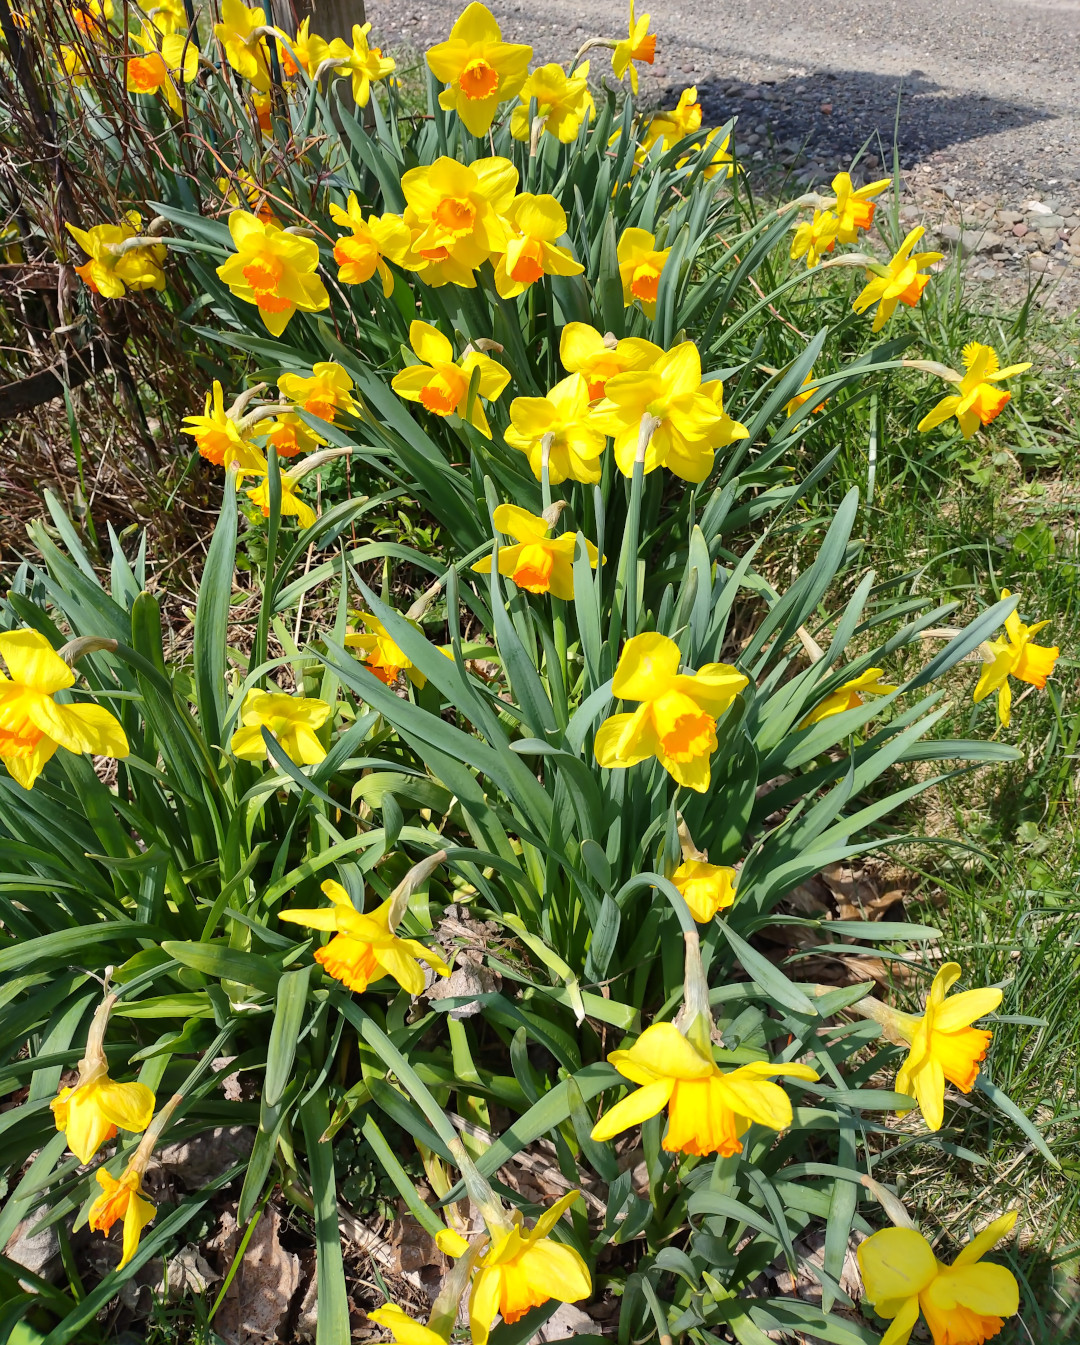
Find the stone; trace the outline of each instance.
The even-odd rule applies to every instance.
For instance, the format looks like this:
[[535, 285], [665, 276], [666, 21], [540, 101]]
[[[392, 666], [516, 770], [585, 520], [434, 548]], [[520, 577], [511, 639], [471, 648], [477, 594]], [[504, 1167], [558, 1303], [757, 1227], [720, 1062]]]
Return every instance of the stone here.
[[538, 1342], [551, 1342], [567, 1340], [582, 1334], [595, 1334], [595, 1323], [589, 1315], [573, 1304], [563, 1303], [539, 1330], [534, 1339]]
[[833, 111], [833, 104], [830, 102], [825, 102], [820, 105], [819, 111], [824, 115], [831, 115]]
[[48, 1206], [42, 1204], [19, 1223], [4, 1251], [6, 1256], [32, 1273], [46, 1279], [57, 1278], [62, 1268], [58, 1235], [54, 1225], [35, 1232], [35, 1225], [50, 1212]]
[[1041, 229], [1056, 229], [1061, 228], [1064, 224], [1064, 219], [1061, 215], [1049, 214], [1033, 214], [1029, 216], [1027, 222], [1034, 227]]
[[1056, 229], [1050, 228], [1040, 228], [1038, 232], [1040, 240], [1040, 245], [1044, 251], [1051, 251], [1056, 245], [1058, 240]]
[[998, 210], [995, 215], [1000, 223], [1008, 225], [1014, 225], [1022, 223], [1024, 217], [1020, 212], [1009, 210]]
[[1013, 226], [1012, 232], [1015, 237], [1023, 239], [1028, 232], [1028, 224], [1020, 222]]

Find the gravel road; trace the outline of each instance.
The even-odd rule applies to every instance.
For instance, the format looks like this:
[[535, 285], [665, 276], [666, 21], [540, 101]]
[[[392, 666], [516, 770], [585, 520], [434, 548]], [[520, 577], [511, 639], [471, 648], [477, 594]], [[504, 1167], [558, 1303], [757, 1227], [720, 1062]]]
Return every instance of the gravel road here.
[[[642, 94], [651, 102], [672, 106], [680, 88], [695, 83], [710, 125], [738, 116], [736, 139], [744, 162], [782, 163], [803, 183], [829, 178], [870, 143], [862, 165], [873, 177], [890, 164], [899, 99], [899, 146], [908, 210], [933, 227], [945, 243], [976, 255], [977, 278], [1062, 276], [1056, 299], [1072, 303], [1080, 276], [1080, 0], [807, 0], [767, 4], [759, 0], [704, 0], [676, 5], [638, 0], [638, 10], [650, 9], [658, 41], [656, 65], [642, 68]], [[625, 33], [625, 0], [487, 0], [508, 40], [529, 41], [538, 61], [567, 61], [588, 36]], [[382, 45], [423, 48], [444, 37], [462, 6], [455, 0], [368, 0], [368, 16]], [[606, 52], [596, 52], [596, 73], [606, 66]]]

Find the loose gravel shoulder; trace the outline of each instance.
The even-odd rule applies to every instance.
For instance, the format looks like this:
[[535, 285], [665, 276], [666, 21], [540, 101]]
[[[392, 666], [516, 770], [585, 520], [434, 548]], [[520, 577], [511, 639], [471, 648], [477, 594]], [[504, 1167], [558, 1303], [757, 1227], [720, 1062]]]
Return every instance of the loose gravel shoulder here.
[[[655, 66], [642, 68], [642, 95], [656, 105], [673, 105], [681, 87], [695, 83], [710, 125], [737, 117], [736, 142], [744, 164], [788, 168], [798, 184], [826, 181], [858, 157], [862, 176], [881, 176], [892, 164], [894, 139], [900, 151], [906, 218], [924, 223], [944, 245], [975, 256], [971, 275], [1016, 295], [1042, 275], [1042, 301], [1070, 309], [1080, 301], [1080, 0], [806, 0], [790, 7], [756, 0], [702, 0], [694, 6], [651, 5], [658, 46]], [[567, 61], [587, 37], [621, 35], [629, 5], [621, 0], [546, 0], [539, 4], [487, 0], [508, 40], [531, 41], [537, 61]], [[461, 7], [456, 0], [371, 0], [367, 11], [382, 45], [424, 48], [445, 36]], [[597, 52], [594, 69], [601, 73], [607, 53]]]

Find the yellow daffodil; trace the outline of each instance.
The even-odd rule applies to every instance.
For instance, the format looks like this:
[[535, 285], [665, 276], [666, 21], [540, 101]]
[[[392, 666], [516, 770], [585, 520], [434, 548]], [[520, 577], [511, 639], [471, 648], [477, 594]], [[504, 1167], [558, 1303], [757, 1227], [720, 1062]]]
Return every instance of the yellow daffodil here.
[[[993, 659], [984, 664], [974, 695], [974, 703], [979, 703], [996, 690], [998, 694], [998, 712], [1000, 723], [1007, 728], [1011, 720], [1011, 691], [1008, 679], [1012, 676], [1041, 690], [1052, 673], [1060, 651], [1058, 647], [1044, 647], [1032, 643], [1032, 636], [1051, 623], [1044, 621], [1029, 626], [1021, 622], [1015, 611], [1005, 620], [1006, 638], [988, 642], [985, 647]], [[1001, 599], [1010, 598], [1011, 592], [1004, 588]]]
[[369, 47], [367, 37], [372, 25], [368, 23], [362, 26], [353, 24], [351, 47], [344, 39], [335, 38], [320, 55], [320, 60], [332, 59], [338, 64], [334, 74], [340, 76], [351, 75], [351, 89], [355, 103], [360, 107], [366, 107], [370, 98], [371, 83], [386, 79], [396, 68], [396, 62], [391, 58], [383, 56], [380, 47]]
[[293, 78], [301, 69], [309, 74], [313, 74], [318, 62], [318, 57], [324, 48], [328, 46], [324, 39], [310, 32], [311, 17], [307, 16], [300, 23], [294, 36], [290, 38], [286, 33], [280, 33], [282, 40], [279, 48], [282, 70], [287, 78]]
[[265, 41], [258, 30], [266, 25], [265, 11], [260, 7], [246, 7], [241, 0], [221, 0], [221, 22], [214, 25], [214, 35], [223, 47], [228, 64], [243, 78], [249, 81], [261, 93], [267, 93], [270, 85], [268, 53]]
[[660, 347], [641, 338], [624, 338], [618, 341], [611, 334], [603, 335], [590, 325], [579, 322], [571, 322], [564, 327], [560, 339], [560, 359], [568, 373], [580, 373], [586, 379], [591, 403], [604, 397], [607, 380], [617, 374], [646, 369], [656, 362], [664, 353]]
[[853, 302], [853, 310], [863, 314], [873, 303], [878, 305], [872, 329], [876, 333], [886, 324], [900, 302], [910, 307], [916, 306], [922, 293], [929, 281], [929, 276], [920, 274], [922, 269], [941, 259], [943, 254], [936, 252], [913, 253], [912, 249], [926, 231], [919, 225], [909, 233], [893, 258], [884, 266], [876, 263], [867, 267], [868, 283]]
[[1011, 398], [1011, 392], [994, 386], [999, 381], [1017, 376], [1032, 367], [1030, 361], [1000, 369], [997, 353], [992, 346], [970, 341], [963, 349], [962, 361], [967, 373], [962, 377], [957, 376], [958, 392], [946, 396], [919, 422], [918, 430], [926, 432], [955, 415], [965, 438], [971, 438], [981, 426], [989, 424], [1000, 413]]
[[709, 923], [718, 911], [730, 907], [735, 899], [736, 870], [730, 867], [710, 864], [702, 860], [690, 859], [684, 861], [671, 876], [672, 883], [681, 894], [695, 921], [699, 923]]
[[25, 789], [30, 789], [59, 746], [75, 754], [89, 753], [121, 760], [129, 755], [128, 741], [119, 720], [104, 707], [91, 703], [58, 703], [53, 697], [74, 684], [75, 674], [42, 633], [27, 629], [0, 633], [0, 654], [7, 666], [7, 676], [0, 672], [0, 755], [10, 775]]
[[615, 78], [621, 81], [629, 70], [631, 90], [636, 96], [639, 86], [638, 75], [635, 63], [639, 61], [650, 65], [654, 64], [657, 38], [648, 32], [651, 15], [647, 14], [636, 20], [634, 0], [630, 0], [628, 36], [617, 43], [612, 54], [612, 67]]
[[331, 219], [352, 231], [335, 242], [333, 255], [339, 267], [338, 278], [342, 283], [351, 285], [365, 283], [378, 273], [384, 296], [389, 298], [394, 288], [394, 278], [386, 263], [386, 259], [402, 265], [410, 246], [411, 232], [400, 216], [385, 212], [380, 218], [373, 213], [365, 220], [355, 193], [351, 192], [346, 210], [332, 203], [329, 208]]
[[[720, 173], [729, 178], [734, 171], [734, 159], [729, 149], [730, 143], [730, 135], [726, 136], [720, 143], [716, 144], [722, 128], [717, 127], [709, 131], [704, 142], [705, 147], [713, 147], [713, 152], [702, 171], [702, 176], [705, 181], [710, 181]], [[696, 143], [690, 146], [691, 153], [677, 161], [676, 168], [683, 168], [689, 163], [692, 155], [701, 151], [703, 145]]]
[[780, 1075], [813, 1082], [819, 1075], [807, 1065], [754, 1062], [726, 1072], [701, 1053], [672, 1022], [660, 1022], [645, 1029], [630, 1049], [611, 1052], [607, 1058], [618, 1071], [640, 1087], [605, 1112], [591, 1132], [592, 1140], [605, 1141], [668, 1108], [668, 1127], [661, 1146], [667, 1151], [703, 1156], [715, 1153], [728, 1157], [743, 1151], [741, 1138], [754, 1122], [780, 1132], [792, 1124], [793, 1112], [788, 1094], [770, 1079]]
[[479, 1260], [469, 1301], [469, 1322], [474, 1345], [485, 1345], [496, 1316], [500, 1315], [504, 1323], [513, 1324], [533, 1308], [553, 1299], [568, 1303], [586, 1298], [592, 1293], [592, 1282], [586, 1262], [574, 1248], [555, 1241], [549, 1236], [568, 1207], [581, 1194], [576, 1189], [563, 1196], [542, 1215], [530, 1230], [515, 1210], [513, 1225], [489, 1228], [490, 1248]]
[[922, 1015], [909, 1014], [874, 1003], [874, 1016], [885, 1027], [887, 1037], [910, 1044], [909, 1053], [898, 1073], [895, 1086], [897, 1092], [916, 1099], [928, 1128], [936, 1132], [942, 1125], [946, 1079], [966, 1094], [973, 1088], [992, 1036], [989, 1031], [973, 1028], [973, 1022], [998, 1009], [1003, 993], [998, 989], [975, 989], [946, 998], [948, 990], [961, 976], [961, 967], [950, 961], [942, 966], [935, 977]]
[[404, 221], [412, 233], [411, 246], [403, 264], [433, 286], [452, 283], [471, 288], [475, 287], [475, 271], [485, 260], [505, 251], [509, 230], [503, 219], [517, 190], [518, 172], [508, 159], [497, 157], [482, 158], [467, 166], [444, 155], [429, 166], [420, 166], [405, 173], [400, 183], [406, 202]]
[[655, 235], [641, 228], [629, 228], [624, 231], [618, 240], [617, 256], [625, 307], [631, 307], [636, 299], [648, 317], [654, 317], [661, 274], [671, 249], [655, 250]]
[[849, 173], [841, 172], [833, 178], [831, 185], [837, 199], [831, 208], [835, 210], [838, 220], [836, 240], [847, 245], [858, 242], [858, 231], [871, 228], [876, 204], [870, 199], [891, 185], [891, 179], [882, 179], [855, 190]]
[[334, 936], [326, 945], [315, 950], [313, 956], [329, 975], [352, 990], [363, 993], [372, 981], [389, 974], [408, 994], [415, 996], [424, 990], [425, 978], [419, 963], [424, 961], [440, 976], [449, 977], [450, 969], [438, 954], [416, 940], [396, 937], [391, 926], [391, 897], [367, 915], [357, 912], [344, 886], [330, 879], [321, 884], [321, 889], [331, 902], [331, 907], [280, 912], [279, 919], [313, 929], [333, 932]]
[[165, 290], [166, 280], [162, 267], [166, 254], [165, 245], [155, 244], [122, 250], [122, 244], [138, 236], [141, 218], [136, 212], [131, 212], [118, 224], [100, 224], [85, 230], [68, 223], [64, 226], [88, 256], [88, 261], [74, 268], [89, 289], [105, 298], [120, 298], [127, 290], [138, 291], [148, 289]]
[[251, 96], [251, 103], [257, 123], [264, 137], [273, 138], [273, 103], [271, 94], [255, 92]]
[[878, 668], [869, 668], [857, 677], [846, 682], [827, 696], [804, 718], [799, 727], [804, 728], [863, 704], [865, 696], [886, 696], [898, 690], [898, 686], [882, 682], [883, 670]]
[[520, 90], [520, 106], [515, 108], [511, 120], [511, 136], [522, 141], [529, 141], [532, 131], [529, 115], [530, 102], [535, 98], [537, 105], [537, 116], [542, 119], [544, 132], [553, 135], [562, 143], [569, 143], [576, 139], [582, 122], [590, 123], [595, 115], [595, 105], [587, 84], [590, 63], [586, 60], [569, 75], [556, 63], [545, 64], [531, 73]]
[[612, 694], [622, 700], [641, 703], [635, 712], [615, 714], [604, 721], [597, 732], [594, 749], [599, 766], [610, 769], [624, 769], [654, 756], [679, 784], [704, 793], [710, 784], [710, 758], [717, 745], [716, 723], [748, 683], [748, 678], [727, 663], [708, 663], [695, 673], [680, 673], [680, 653], [677, 643], [662, 634], [646, 633], [631, 638], [623, 648], [612, 682]]
[[103, 36], [109, 20], [113, 19], [114, 11], [112, 0], [75, 0], [71, 7], [71, 17], [76, 28], [86, 37], [100, 40]]
[[[312, 508], [298, 493], [298, 482], [287, 472], [280, 472], [280, 513], [282, 517], [295, 516], [300, 527], [306, 529], [314, 524], [317, 516]], [[264, 517], [269, 517], [271, 512], [270, 501], [269, 476], [264, 471], [260, 484], [245, 491], [253, 504], [260, 509]]]
[[322, 281], [316, 273], [319, 263], [319, 249], [314, 240], [297, 236], [240, 209], [230, 214], [228, 224], [236, 253], [215, 272], [237, 298], [257, 306], [263, 322], [272, 335], [280, 336], [296, 310], [312, 313], [329, 307], [329, 296]]
[[59, 44], [55, 47], [59, 68], [74, 87], [82, 87], [86, 85], [91, 73], [88, 57], [84, 47], [73, 44]]
[[142, 1186], [143, 1169], [132, 1160], [120, 1178], [116, 1179], [102, 1166], [96, 1171], [95, 1177], [102, 1190], [88, 1211], [88, 1226], [93, 1231], [100, 1231], [107, 1236], [116, 1222], [122, 1220], [122, 1256], [117, 1268], [121, 1269], [135, 1256], [143, 1228], [155, 1218], [156, 1210]]
[[[557, 537], [549, 537], [550, 526], [545, 519], [515, 505], [504, 504], [497, 507], [492, 516], [495, 530], [516, 539], [516, 545], [499, 547], [499, 574], [511, 579], [520, 588], [535, 594], [549, 593], [557, 599], [572, 600], [574, 596], [573, 564], [578, 533], [565, 533]], [[486, 574], [491, 573], [492, 559], [490, 555], [475, 563], [472, 568], [476, 572]], [[590, 566], [595, 569], [599, 558], [597, 548], [584, 538]]]
[[331, 706], [318, 699], [253, 689], [246, 694], [240, 716], [242, 725], [232, 736], [229, 749], [239, 758], [253, 762], [267, 759], [268, 752], [262, 731], [264, 727], [278, 743], [284, 753], [297, 765], [318, 765], [325, 757], [326, 753], [315, 732], [325, 723], [331, 712]]
[[[813, 397], [818, 390], [816, 387], [811, 386], [814, 382], [814, 374], [812, 368], [803, 381], [802, 388], [785, 406], [785, 415], [789, 418], [794, 415], [799, 408]], [[814, 408], [815, 413], [822, 411], [828, 403], [824, 401]]]
[[606, 437], [589, 419], [590, 405], [589, 387], [583, 375], [575, 373], [560, 381], [543, 397], [519, 397], [512, 401], [509, 410], [511, 427], [504, 432], [505, 443], [527, 455], [533, 474], [541, 480], [545, 440], [548, 440], [548, 469], [550, 482], [557, 485], [567, 479], [596, 484], [601, 480], [600, 459], [606, 445]]
[[439, 96], [440, 106], [446, 111], [454, 110], [473, 136], [483, 136], [489, 131], [499, 104], [515, 96], [525, 81], [532, 55], [531, 46], [503, 42], [500, 27], [488, 8], [475, 0], [466, 7], [453, 26], [448, 40], [429, 49], [426, 54], [427, 63], [436, 78], [449, 86]]
[[139, 7], [145, 17], [145, 22], [154, 26], [163, 37], [177, 32], [187, 30], [188, 20], [183, 0], [139, 0]]
[[[492, 435], [480, 400], [495, 401], [511, 379], [508, 371], [484, 353], [472, 351], [455, 363], [451, 341], [429, 324], [416, 320], [410, 325], [410, 345], [422, 363], [408, 366], [391, 379], [392, 389], [405, 400], [418, 402], [434, 414], [442, 416], [457, 414], [474, 426], [488, 439]], [[474, 369], [479, 369], [478, 388], [470, 409], [467, 402]]]
[[445, 1337], [429, 1327], [418, 1323], [396, 1304], [388, 1302], [384, 1306], [367, 1312], [368, 1320], [390, 1332], [394, 1345], [447, 1345]]
[[703, 482], [712, 470], [715, 449], [748, 436], [747, 428], [731, 419], [723, 409], [723, 387], [720, 379], [702, 383], [699, 353], [693, 342], [684, 342], [663, 354], [648, 368], [615, 375], [607, 380], [604, 399], [592, 411], [597, 427], [613, 437], [616, 463], [625, 476], [632, 476], [641, 433], [642, 418], [649, 415], [658, 421], [646, 447], [644, 463], [645, 474], [664, 466], [686, 481]]
[[224, 409], [222, 384], [215, 379], [212, 391], [206, 395], [204, 414], [185, 416], [182, 431], [194, 439], [199, 453], [210, 462], [227, 469], [235, 465], [244, 473], [265, 471], [265, 457], [241, 430], [238, 421]]
[[922, 1311], [934, 1345], [982, 1345], [1003, 1330], [1004, 1319], [1015, 1315], [1019, 1306], [1019, 1288], [1015, 1276], [1005, 1267], [981, 1260], [1014, 1226], [1018, 1215], [1014, 1210], [993, 1221], [961, 1250], [950, 1267], [939, 1262], [925, 1237], [913, 1228], [895, 1227], [880, 1230], [858, 1245], [857, 1256], [866, 1295], [878, 1316], [892, 1320], [881, 1345], [906, 1345]]
[[790, 251], [791, 259], [796, 260], [805, 256], [808, 268], [817, 266], [823, 254], [834, 251], [840, 219], [830, 211], [814, 210], [813, 221], [802, 221], [796, 228]]
[[359, 408], [351, 395], [354, 385], [352, 378], [340, 363], [328, 361], [314, 363], [310, 377], [288, 372], [278, 378], [278, 388], [281, 396], [304, 411], [333, 424], [339, 413], [356, 414]]
[[498, 293], [505, 298], [514, 297], [545, 275], [569, 276], [581, 274], [584, 268], [573, 257], [567, 248], [556, 246], [558, 240], [567, 233], [567, 220], [565, 212], [554, 196], [523, 193], [513, 199], [504, 217], [512, 231], [495, 268], [495, 280]]
[[[375, 615], [365, 612], [356, 613], [366, 629], [366, 633], [352, 633], [345, 636], [344, 642], [347, 647], [361, 650], [360, 659], [376, 677], [386, 685], [392, 685], [403, 671], [417, 689], [422, 689], [426, 684], [426, 676], [416, 667], [388, 633], [383, 623]], [[409, 624], [422, 633], [420, 625], [412, 620]]]
[[267, 198], [266, 191], [246, 168], [233, 171], [231, 178], [223, 176], [215, 180], [215, 184], [221, 192], [225, 204], [238, 209], [245, 205], [260, 219], [266, 222], [277, 222], [274, 212]]
[[675, 108], [656, 114], [651, 120], [644, 138], [643, 147], [647, 153], [658, 140], [663, 140], [664, 148], [668, 150], [689, 135], [694, 134], [700, 129], [702, 122], [702, 108], [697, 99], [697, 89], [695, 85], [683, 90]]
[[261, 422], [255, 426], [255, 433], [265, 433], [266, 443], [275, 447], [279, 458], [289, 459], [311, 452], [317, 447], [325, 445], [326, 441], [309, 428], [305, 422], [297, 415], [292, 413], [283, 413], [268, 421]]
[[160, 48], [149, 38], [132, 35], [132, 39], [142, 46], [146, 55], [128, 58], [125, 69], [126, 87], [129, 92], [164, 96], [173, 112], [180, 115], [182, 103], [177, 85], [190, 82], [197, 77], [199, 66], [199, 49], [186, 33], [173, 33], [160, 38]]

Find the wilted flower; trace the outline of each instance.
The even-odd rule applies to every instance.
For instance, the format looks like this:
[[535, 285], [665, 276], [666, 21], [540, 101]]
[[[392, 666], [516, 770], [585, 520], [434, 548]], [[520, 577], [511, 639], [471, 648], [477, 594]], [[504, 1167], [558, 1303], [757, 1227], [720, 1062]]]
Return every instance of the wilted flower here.
[[241, 77], [248, 80], [261, 92], [268, 92], [270, 81], [267, 46], [258, 30], [266, 25], [265, 11], [260, 7], [246, 7], [241, 0], [221, 0], [221, 22], [214, 25], [214, 35], [223, 46], [228, 63]]
[[532, 131], [529, 115], [531, 100], [536, 99], [538, 117], [542, 119], [544, 132], [555, 136], [562, 144], [576, 140], [582, 122], [591, 122], [595, 114], [595, 105], [587, 84], [590, 63], [586, 60], [569, 75], [555, 62], [537, 68], [528, 78], [519, 92], [520, 106], [515, 108], [511, 120], [511, 136], [522, 141], [529, 141]]
[[891, 694], [899, 688], [895, 685], [880, 682], [884, 670], [877, 668], [869, 668], [857, 677], [846, 682], [827, 696], [804, 718], [799, 727], [806, 728], [827, 718], [862, 705], [866, 696], [883, 696]]
[[617, 341], [611, 334], [603, 335], [593, 327], [581, 322], [570, 322], [563, 327], [560, 342], [560, 359], [568, 373], [580, 373], [587, 380], [590, 401], [595, 402], [604, 396], [607, 380], [617, 374], [645, 369], [655, 363], [664, 353], [660, 347], [642, 338], [624, 338]]
[[99, 1167], [94, 1176], [103, 1190], [90, 1207], [87, 1218], [89, 1228], [94, 1231], [102, 1231], [107, 1237], [116, 1221], [123, 1221], [122, 1256], [117, 1269], [121, 1269], [135, 1256], [143, 1228], [156, 1216], [156, 1209], [141, 1186], [146, 1158], [141, 1166], [133, 1158], [119, 1179], [114, 1178], [105, 1167]]
[[812, 221], [802, 221], [796, 228], [790, 251], [791, 259], [796, 260], [805, 256], [808, 267], [815, 267], [819, 262], [823, 254], [834, 250], [839, 224], [839, 218], [830, 211], [815, 210]]
[[589, 387], [583, 375], [575, 373], [560, 381], [543, 397], [518, 397], [511, 402], [509, 410], [511, 427], [504, 432], [505, 443], [527, 455], [532, 472], [541, 480], [545, 441], [547, 445], [549, 480], [554, 485], [569, 479], [595, 484], [601, 480], [600, 459], [606, 445], [606, 435], [591, 421]]
[[0, 672], [0, 755], [10, 775], [25, 789], [30, 789], [59, 746], [75, 754], [90, 753], [115, 759], [125, 759], [130, 749], [121, 723], [110, 711], [94, 703], [58, 703], [53, 697], [74, 684], [76, 674], [39, 631], [24, 629], [0, 633], [0, 654], [7, 666], [7, 676]]
[[[1011, 691], [1008, 678], [1012, 676], [1041, 690], [1052, 673], [1059, 654], [1059, 647], [1044, 647], [1032, 643], [1032, 636], [1050, 623], [1045, 621], [1029, 626], [1023, 623], [1014, 610], [1005, 620], [1006, 638], [988, 642], [985, 647], [991, 657], [984, 665], [973, 697], [976, 704], [994, 692], [998, 692], [998, 713], [1001, 724], [1007, 727], [1011, 719]], [[1011, 591], [1004, 589], [1001, 596], [1005, 599], [1011, 596]]]
[[636, 712], [615, 714], [604, 721], [597, 732], [593, 751], [601, 768], [627, 768], [654, 756], [680, 785], [705, 793], [710, 783], [710, 758], [717, 745], [716, 723], [747, 684], [749, 679], [729, 664], [708, 663], [695, 673], [680, 673], [680, 651], [676, 642], [656, 632], [637, 635], [625, 643], [612, 682], [612, 694], [622, 700], [641, 702]]
[[358, 407], [351, 395], [354, 385], [353, 380], [344, 367], [332, 360], [314, 363], [310, 377], [288, 372], [278, 378], [278, 388], [281, 395], [297, 407], [330, 423], [334, 423], [338, 413], [357, 414]]
[[150, 244], [124, 250], [121, 246], [138, 235], [141, 218], [136, 212], [131, 212], [118, 224], [100, 224], [84, 230], [66, 222], [65, 227], [90, 259], [73, 269], [91, 290], [105, 298], [121, 298], [127, 290], [166, 289], [166, 280], [161, 264], [167, 255], [164, 244]]
[[935, 1345], [982, 1345], [1002, 1331], [1004, 1320], [1019, 1311], [1019, 1289], [1015, 1276], [1007, 1268], [981, 1260], [1014, 1227], [1018, 1214], [1014, 1211], [1001, 1216], [968, 1243], [949, 1267], [939, 1262], [926, 1238], [915, 1229], [899, 1227], [885, 1228], [871, 1235], [856, 1248], [867, 1300], [873, 1304], [876, 1314], [893, 1322], [882, 1341], [888, 1345], [906, 1345], [922, 1311]]
[[634, 0], [630, 0], [628, 36], [617, 43], [612, 54], [612, 67], [615, 78], [621, 81], [629, 70], [631, 88], [634, 94], [638, 93], [638, 73], [634, 63], [638, 61], [652, 65], [655, 59], [657, 37], [648, 33], [650, 15], [646, 14], [636, 20]]
[[329, 296], [322, 281], [316, 273], [319, 263], [319, 248], [313, 240], [297, 236], [282, 229], [274, 222], [267, 222], [238, 209], [229, 215], [229, 230], [237, 253], [217, 268], [217, 274], [237, 298], [256, 305], [267, 329], [275, 336], [281, 335], [295, 311], [316, 312], [329, 307]]
[[[578, 533], [565, 533], [557, 537], [549, 537], [550, 526], [545, 519], [515, 505], [504, 504], [497, 507], [492, 516], [494, 527], [500, 532], [515, 538], [517, 545], [499, 547], [499, 574], [511, 579], [520, 588], [535, 594], [549, 593], [559, 599], [572, 600], [574, 596], [573, 564]], [[476, 573], [491, 573], [492, 559], [489, 555], [471, 566]], [[595, 568], [599, 558], [597, 549], [588, 539], [584, 540], [591, 568]]]
[[322, 761], [327, 754], [315, 733], [329, 718], [331, 707], [325, 702], [318, 699], [253, 689], [246, 694], [240, 715], [242, 726], [232, 736], [229, 749], [241, 759], [254, 762], [267, 759], [268, 752], [263, 733], [264, 727], [278, 743], [284, 753], [297, 765], [313, 765]]
[[544, 275], [568, 276], [581, 274], [584, 268], [574, 258], [567, 248], [556, 246], [557, 241], [568, 231], [565, 211], [554, 196], [523, 193], [514, 198], [503, 217], [512, 230], [495, 270], [495, 280], [498, 293], [505, 298], [515, 297]]
[[497, 157], [480, 159], [467, 166], [444, 155], [429, 166], [421, 166], [407, 171], [400, 182], [407, 205], [403, 219], [413, 235], [404, 265], [435, 287], [451, 282], [467, 288], [475, 287], [475, 270], [493, 255], [504, 252], [510, 231], [502, 218], [509, 208], [518, 183], [518, 171], [508, 159]]
[[868, 283], [852, 303], [857, 314], [864, 312], [875, 303], [879, 304], [871, 330], [878, 332], [892, 315], [898, 302], [914, 308], [929, 281], [929, 276], [920, 274], [922, 269], [941, 259], [943, 254], [936, 252], [912, 253], [913, 247], [926, 231], [920, 225], [909, 233], [895, 255], [886, 266], [877, 263], [867, 266]]
[[660, 277], [671, 249], [655, 250], [655, 235], [641, 228], [628, 228], [621, 234], [617, 246], [617, 257], [623, 292], [624, 307], [631, 307], [636, 299], [648, 317], [654, 317]]
[[[492, 438], [481, 400], [495, 401], [509, 382], [509, 372], [484, 353], [471, 351], [458, 362], [454, 361], [453, 348], [448, 338], [429, 324], [416, 320], [410, 324], [410, 345], [422, 363], [408, 366], [392, 377], [391, 386], [398, 395], [409, 401], [418, 402], [434, 414], [442, 416], [457, 414], [474, 426], [487, 438]], [[479, 382], [471, 408], [466, 403], [474, 369], [479, 369]]]
[[448, 40], [427, 50], [426, 60], [434, 75], [449, 86], [438, 97], [443, 110], [455, 110], [469, 131], [476, 136], [485, 135], [490, 128], [499, 104], [517, 94], [525, 80], [532, 55], [531, 46], [503, 42], [500, 27], [486, 6], [473, 0], [456, 20]]
[[394, 288], [394, 279], [385, 259], [402, 264], [409, 249], [412, 234], [401, 217], [390, 213], [378, 217], [373, 213], [365, 220], [355, 192], [350, 192], [346, 211], [332, 202], [328, 209], [334, 222], [350, 229], [351, 233], [338, 239], [334, 247], [334, 257], [339, 266], [338, 279], [345, 284], [363, 284], [378, 272], [384, 296], [389, 297]]
[[926, 432], [955, 415], [965, 438], [971, 438], [981, 426], [989, 424], [1000, 413], [1011, 398], [1011, 392], [994, 386], [999, 381], [1017, 376], [1032, 367], [1030, 361], [1000, 369], [997, 353], [992, 346], [970, 341], [963, 349], [962, 361], [967, 373], [962, 377], [957, 375], [958, 392], [946, 396], [919, 422], [918, 430]]
[[[224, 409], [222, 384], [215, 379], [211, 392], [206, 395], [204, 414], [185, 416], [182, 431], [194, 439], [199, 453], [210, 462], [226, 469], [236, 465], [241, 474], [264, 471], [266, 464], [262, 453], [241, 430], [238, 421]], [[256, 426], [253, 432], [261, 432], [261, 426]]]

